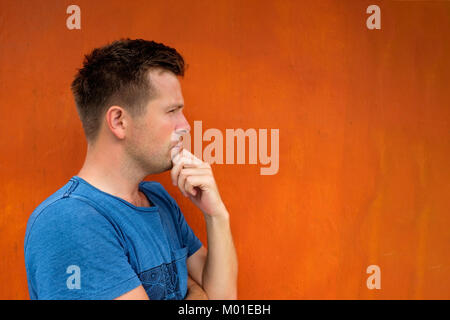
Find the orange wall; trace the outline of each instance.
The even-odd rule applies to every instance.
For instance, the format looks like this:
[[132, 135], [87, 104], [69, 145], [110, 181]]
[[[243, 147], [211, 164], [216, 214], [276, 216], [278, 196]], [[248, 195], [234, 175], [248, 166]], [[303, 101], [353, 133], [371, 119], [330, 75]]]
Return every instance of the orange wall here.
[[[155, 40], [176, 47], [184, 56], [189, 66], [182, 84], [186, 104], [185, 113], [192, 127], [194, 120], [202, 120], [204, 129], [280, 129], [279, 173], [271, 176], [259, 175], [261, 165], [213, 165], [216, 179], [231, 216], [232, 229], [239, 259], [239, 299], [385, 299], [450, 299], [450, 219], [450, 61], [450, 2], [360, 1], [237, 1], [121, 1], [1, 0], [0, 5], [0, 144], [2, 153], [0, 162], [0, 299], [28, 299], [23, 253], [23, 241], [27, 219], [36, 206], [78, 172], [84, 160], [86, 145], [69, 87], [71, 80], [85, 53], [96, 47], [121, 37]], [[206, 236], [202, 214], [172, 186], [167, 172], [152, 178], [161, 182], [180, 204], [188, 221], [205, 244]], [[81, 30], [67, 30], [66, 9], [71, 3], [81, 6]], [[381, 30], [368, 30], [366, 8], [373, 3], [381, 7]], [[366, 268], [373, 264], [381, 267], [381, 290], [368, 290]]]

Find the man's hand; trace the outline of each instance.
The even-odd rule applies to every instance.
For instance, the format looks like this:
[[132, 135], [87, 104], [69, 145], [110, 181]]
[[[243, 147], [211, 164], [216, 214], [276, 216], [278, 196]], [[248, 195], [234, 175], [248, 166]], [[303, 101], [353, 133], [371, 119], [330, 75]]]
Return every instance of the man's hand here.
[[187, 294], [185, 298], [185, 300], [209, 300], [207, 295], [203, 288], [189, 276], [188, 277], [188, 281], [187, 285], [188, 289]]
[[210, 164], [202, 161], [185, 149], [181, 149], [181, 152], [175, 154], [172, 160], [174, 165], [171, 171], [171, 175], [172, 183], [178, 187], [185, 197], [188, 197], [202, 212], [208, 216], [213, 216], [222, 214], [226, 212], [225, 206], [220, 196], [212, 171]]
[[229, 214], [221, 198], [214, 178], [212, 172], [211, 166], [207, 163], [202, 161], [186, 150], [173, 148], [173, 152], [172, 157], [173, 167], [171, 171], [171, 176], [173, 184], [178, 186], [181, 192], [187, 197], [203, 212], [206, 224], [208, 243], [208, 252], [202, 268], [202, 282], [201, 291], [207, 293], [209, 299], [219, 300], [226, 299], [237, 299], [237, 257], [232, 238], [229, 220]]

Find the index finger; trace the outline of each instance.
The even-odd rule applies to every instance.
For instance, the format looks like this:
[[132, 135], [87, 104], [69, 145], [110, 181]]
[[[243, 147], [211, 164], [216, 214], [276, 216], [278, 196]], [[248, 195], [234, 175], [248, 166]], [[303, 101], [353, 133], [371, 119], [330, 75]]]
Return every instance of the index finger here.
[[205, 162], [203, 162], [197, 158], [194, 158], [198, 160], [197, 161], [193, 161], [191, 157], [191, 159], [184, 157], [179, 158], [181, 159], [177, 159], [177, 161], [173, 161], [174, 165], [171, 171], [171, 179], [173, 184], [176, 185], [177, 180], [180, 173], [183, 168], [210, 168], [209, 164]]
[[193, 154], [187, 150], [183, 148], [180, 153], [176, 153], [172, 159], [173, 163], [176, 164], [182, 159], [184, 158], [186, 160], [185, 163], [189, 163], [190, 162], [194, 164], [198, 164], [199, 165], [203, 163], [203, 161], [202, 161]]

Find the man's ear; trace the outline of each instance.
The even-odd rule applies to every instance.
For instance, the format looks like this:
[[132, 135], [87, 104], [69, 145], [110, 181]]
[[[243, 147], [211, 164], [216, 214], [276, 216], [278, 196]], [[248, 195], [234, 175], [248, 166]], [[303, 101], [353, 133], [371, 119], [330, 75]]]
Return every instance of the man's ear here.
[[106, 122], [109, 129], [118, 139], [124, 139], [126, 129], [128, 125], [128, 115], [122, 107], [118, 106], [111, 106], [107, 111], [105, 117]]

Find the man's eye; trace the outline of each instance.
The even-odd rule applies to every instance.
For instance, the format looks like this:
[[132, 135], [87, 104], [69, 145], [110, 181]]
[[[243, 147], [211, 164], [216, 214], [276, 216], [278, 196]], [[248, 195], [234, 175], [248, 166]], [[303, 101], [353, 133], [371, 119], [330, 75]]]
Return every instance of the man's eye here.
[[174, 110], [170, 110], [169, 113], [172, 113], [176, 111], [176, 109], [172, 109]]

